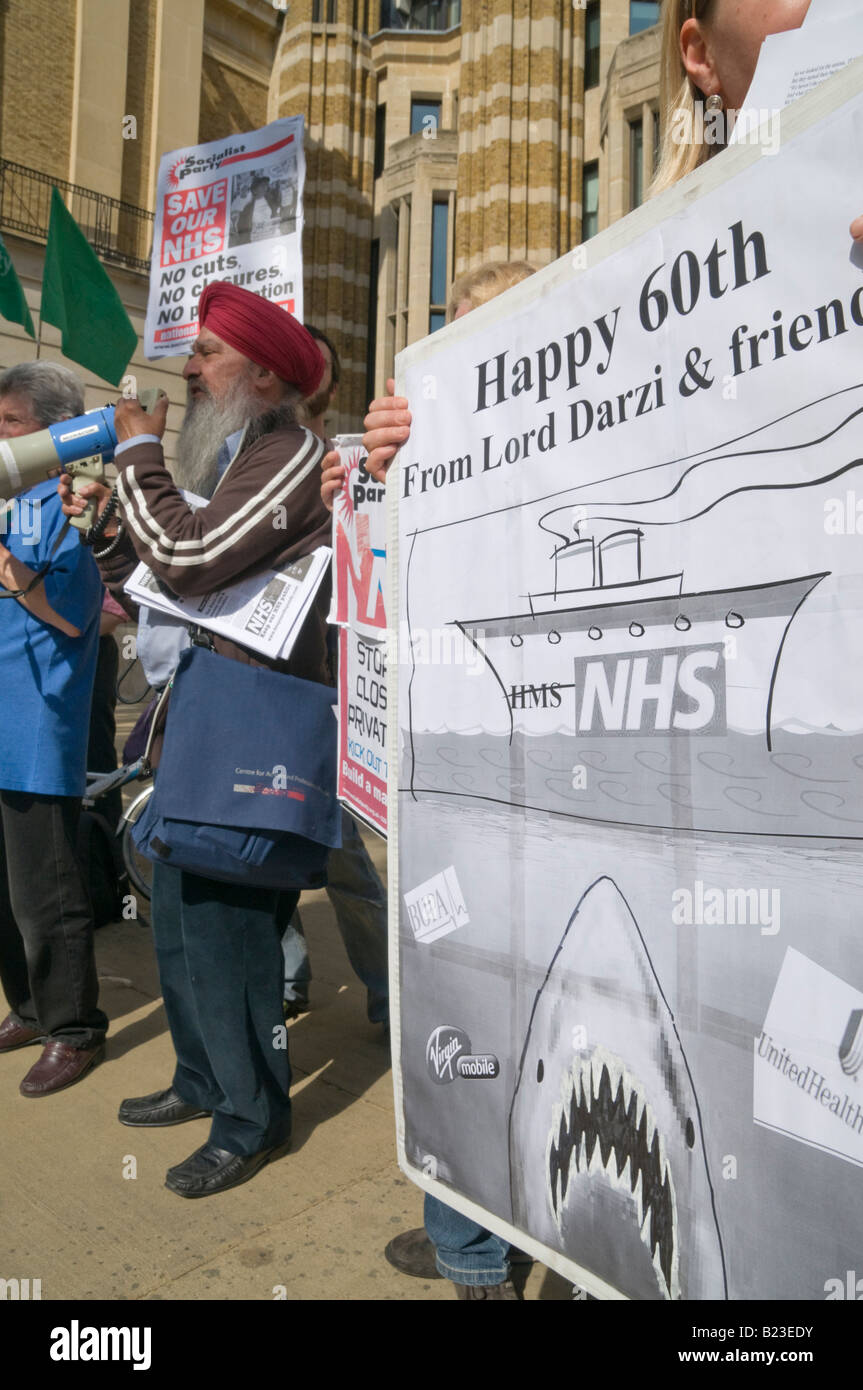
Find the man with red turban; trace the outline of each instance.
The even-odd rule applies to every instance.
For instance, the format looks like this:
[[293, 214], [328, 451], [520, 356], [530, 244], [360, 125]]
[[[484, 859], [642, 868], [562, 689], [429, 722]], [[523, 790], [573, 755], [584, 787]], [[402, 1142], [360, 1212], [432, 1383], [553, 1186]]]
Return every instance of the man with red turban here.
[[[184, 371], [189, 398], [174, 465], [166, 468], [161, 445], [168, 407], [165, 399], [148, 415], [136, 401], [124, 400], [115, 409], [118, 522], [99, 523], [94, 552], [109, 586], [120, 598], [124, 581], [139, 558], [178, 596], [203, 594], [241, 577], [289, 564], [329, 541], [330, 519], [320, 500], [318, 475], [323, 443], [296, 423], [294, 404], [317, 389], [326, 366], [314, 340], [291, 315], [256, 294], [222, 281], [206, 286], [199, 305], [200, 329]], [[190, 1199], [222, 1191], [249, 1179], [286, 1144], [291, 1132], [288, 1048], [273, 1045], [283, 1023], [280, 925], [293, 909], [291, 892], [218, 882], [157, 862], [153, 872], [153, 926], [163, 997], [177, 1057], [174, 1081], [166, 1090], [122, 1102], [119, 1120], [131, 1126], [165, 1126], [213, 1115], [209, 1141], [167, 1173], [166, 1186]], [[227, 657], [331, 685], [326, 648], [326, 597], [320, 592], [287, 662], [269, 660], [214, 635], [214, 649]], [[152, 681], [165, 684], [188, 637], [182, 625], [159, 626], [149, 614], [139, 633], [139, 654]], [[64, 478], [60, 486], [67, 514], [80, 513], [84, 506]], [[185, 502], [178, 485], [211, 499], [195, 512]], [[90, 484], [79, 496], [96, 495], [104, 509], [106, 490]]]

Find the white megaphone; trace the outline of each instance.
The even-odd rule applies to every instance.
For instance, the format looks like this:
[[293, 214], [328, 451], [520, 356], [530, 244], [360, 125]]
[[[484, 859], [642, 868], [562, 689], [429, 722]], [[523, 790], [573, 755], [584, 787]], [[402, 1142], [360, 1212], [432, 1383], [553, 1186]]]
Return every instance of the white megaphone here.
[[[13, 498], [60, 472], [67, 472], [73, 479], [73, 490], [77, 491], [81, 484], [88, 481], [105, 482], [105, 464], [112, 460], [117, 441], [114, 425], [114, 406], [105, 406], [30, 434], [0, 440], [0, 514], [10, 509]], [[164, 393], [156, 387], [141, 393], [141, 405], [149, 412]], [[94, 520], [95, 503], [91, 503], [82, 516], [69, 519], [80, 529], [86, 529]]]

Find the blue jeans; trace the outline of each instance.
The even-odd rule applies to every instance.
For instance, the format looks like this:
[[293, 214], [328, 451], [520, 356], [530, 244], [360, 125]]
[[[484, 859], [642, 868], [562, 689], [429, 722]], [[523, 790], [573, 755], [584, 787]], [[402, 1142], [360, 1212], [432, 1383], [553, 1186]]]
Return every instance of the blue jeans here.
[[291, 1133], [290, 1070], [283, 1017], [279, 911], [291, 914], [297, 894], [280, 894], [275, 890], [212, 881], [157, 862], [153, 870], [152, 913], [155, 944], [164, 1004], [177, 1057], [173, 1086], [182, 1099], [213, 1113], [210, 1143], [233, 1153], [247, 1155], [280, 1145]]
[[436, 1249], [436, 1262], [439, 1274], [455, 1283], [477, 1286], [489, 1286], [505, 1282], [510, 1276], [509, 1258], [510, 1244], [430, 1195], [426, 1194], [424, 1204], [424, 1221], [426, 1232]]
[[[386, 891], [365, 848], [356, 821], [344, 810], [342, 820], [342, 846], [329, 854], [327, 890], [351, 966], [367, 990], [368, 1019], [374, 1023], [389, 1023]], [[311, 969], [300, 915], [296, 911], [285, 929], [282, 939], [285, 973], [285, 1000], [307, 1003]]]

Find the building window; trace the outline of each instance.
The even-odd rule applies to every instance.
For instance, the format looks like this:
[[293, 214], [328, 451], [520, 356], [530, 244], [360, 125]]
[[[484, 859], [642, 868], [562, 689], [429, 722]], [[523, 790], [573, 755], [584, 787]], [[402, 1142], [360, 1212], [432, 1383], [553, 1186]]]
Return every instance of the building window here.
[[461, 23], [461, 0], [381, 0], [381, 29], [399, 29], [443, 32]]
[[642, 204], [644, 196], [643, 161], [644, 151], [644, 135], [642, 118], [629, 123], [630, 167], [630, 210], [637, 208]]
[[656, 175], [659, 166], [661, 150], [660, 131], [660, 119], [658, 110], [653, 110], [652, 115], [653, 145], [652, 166], [652, 176]]
[[585, 82], [585, 90], [598, 86], [600, 81], [600, 7], [599, 0], [590, 0], [586, 7], [585, 26], [585, 58], [584, 62]]
[[440, 125], [441, 101], [437, 100], [413, 99], [411, 103], [410, 131], [412, 135], [418, 133], [427, 134], [427, 138], [435, 138]]
[[629, 30], [630, 36], [638, 33], [655, 25], [659, 22], [659, 0], [630, 0], [630, 19]]
[[322, 23], [324, 22], [332, 24], [337, 22], [337, 5], [336, 0], [313, 0], [312, 9], [312, 23]]
[[582, 213], [582, 242], [586, 241], [595, 235], [598, 231], [599, 171], [598, 162], [594, 161], [583, 166]]
[[432, 211], [429, 333], [434, 332], [445, 324], [447, 281], [449, 203], [448, 200], [434, 200]]
[[385, 157], [386, 104], [380, 104], [376, 106], [375, 121], [374, 155], [373, 176], [376, 180], [383, 173]]

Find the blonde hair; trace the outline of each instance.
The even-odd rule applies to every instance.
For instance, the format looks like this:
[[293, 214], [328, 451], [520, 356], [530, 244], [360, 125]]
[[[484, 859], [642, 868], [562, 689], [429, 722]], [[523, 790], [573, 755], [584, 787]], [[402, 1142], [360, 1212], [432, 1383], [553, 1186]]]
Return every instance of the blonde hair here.
[[464, 273], [453, 282], [447, 307], [447, 318], [451, 321], [462, 302], [466, 301], [475, 309], [535, 273], [535, 267], [524, 261], [490, 262]]
[[680, 46], [680, 32], [687, 19], [694, 18], [701, 22], [706, 20], [714, 0], [663, 0], [660, 70], [660, 101], [663, 133], [659, 166], [648, 191], [648, 196], [652, 197], [670, 187], [721, 149], [721, 145], [692, 139], [674, 140], [675, 125], [686, 124], [690, 133], [694, 129], [704, 98], [684, 67]]

